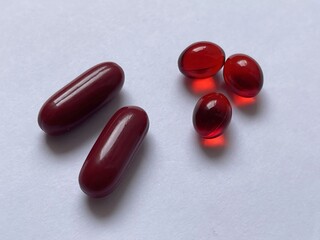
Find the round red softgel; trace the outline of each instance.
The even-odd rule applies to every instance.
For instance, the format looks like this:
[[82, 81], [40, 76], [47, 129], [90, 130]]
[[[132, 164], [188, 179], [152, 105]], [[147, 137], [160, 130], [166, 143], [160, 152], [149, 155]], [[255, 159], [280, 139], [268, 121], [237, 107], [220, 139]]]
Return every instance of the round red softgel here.
[[194, 110], [193, 115], [193, 124], [195, 129], [200, 136], [204, 138], [212, 138], [217, 137], [223, 133], [228, 126], [230, 122], [232, 115], [232, 109], [230, 103], [226, 97], [222, 94], [218, 93], [210, 93], [200, 98], [197, 103]]
[[224, 66], [223, 73], [224, 79], [226, 84], [231, 91], [240, 96], [249, 98], [254, 97], [259, 93], [262, 88], [263, 84], [263, 73], [258, 63], [251, 57], [244, 54], [236, 54], [229, 57], [226, 61]]
[[193, 78], [205, 78], [210, 77], [216, 74], [222, 67], [224, 63], [225, 59], [225, 54], [222, 48], [216, 44], [210, 42], [206, 42], [197, 42], [192, 44], [185, 49], [181, 54], [178, 61], [178, 66], [181, 73], [188, 77]]

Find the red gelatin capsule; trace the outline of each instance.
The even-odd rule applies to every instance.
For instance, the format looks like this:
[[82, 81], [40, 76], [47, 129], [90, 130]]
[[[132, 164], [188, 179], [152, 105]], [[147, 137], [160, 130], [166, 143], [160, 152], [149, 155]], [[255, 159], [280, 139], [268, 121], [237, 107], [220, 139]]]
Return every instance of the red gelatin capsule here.
[[210, 77], [216, 74], [222, 67], [224, 63], [225, 59], [225, 54], [222, 48], [216, 44], [209, 42], [197, 42], [192, 44], [183, 51], [180, 56], [178, 62], [178, 66], [180, 71], [186, 76], [192, 78], [205, 78]]
[[225, 63], [223, 73], [225, 82], [229, 89], [236, 94], [240, 96], [249, 98], [254, 97], [259, 93], [262, 88], [263, 84], [263, 73], [258, 63], [251, 57], [244, 54], [236, 54], [229, 57]]
[[102, 131], [86, 159], [79, 175], [79, 183], [81, 188], [88, 196], [96, 198], [100, 197], [104, 197], [108, 195], [114, 190], [120, 179], [123, 173], [131, 161], [135, 153], [141, 144], [149, 128], [149, 121], [146, 113], [142, 108], [130, 106], [119, 109], [111, 118]]
[[38, 121], [40, 128], [48, 134], [55, 135], [65, 133], [83, 121], [109, 101], [119, 92], [123, 85], [124, 81], [124, 73], [121, 67], [115, 63], [109, 62], [104, 62], [89, 69], [57, 92], [46, 101], [39, 112]]
[[200, 98], [197, 103], [194, 110], [193, 115], [193, 124], [195, 129], [200, 136], [204, 138], [212, 138], [217, 137], [223, 133], [229, 124], [232, 116], [232, 109], [230, 103], [226, 97], [222, 94], [218, 93], [210, 93]]

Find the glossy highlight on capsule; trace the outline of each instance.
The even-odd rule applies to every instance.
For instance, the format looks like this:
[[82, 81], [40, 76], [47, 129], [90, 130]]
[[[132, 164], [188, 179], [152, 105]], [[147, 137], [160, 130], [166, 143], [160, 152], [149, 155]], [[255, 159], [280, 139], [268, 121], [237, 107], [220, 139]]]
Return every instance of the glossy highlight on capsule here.
[[133, 106], [128, 106], [120, 109], [113, 115], [104, 128], [88, 155], [86, 159], [79, 175], [79, 184], [84, 193], [91, 197], [96, 198], [104, 197], [110, 194], [115, 189], [121, 178], [121, 177], [132, 160], [135, 152], [137, 151], [147, 133], [149, 126], [149, 122], [147, 114], [143, 109]]
[[229, 101], [223, 94], [214, 92], [203, 96], [198, 101], [194, 109], [193, 116], [193, 124], [196, 131], [202, 138], [214, 138], [220, 136], [225, 131], [229, 124], [231, 120], [232, 114], [232, 110], [231, 105]]
[[216, 44], [211, 42], [201, 41], [203, 42], [197, 42], [192, 44], [185, 49], [181, 54], [178, 60], [178, 66], [181, 73], [190, 78], [207, 78], [212, 76], [216, 74], [222, 67], [224, 63], [225, 59], [225, 54], [222, 48]]
[[124, 81], [124, 73], [121, 67], [115, 63], [111, 62], [103, 62], [91, 68], [76, 78], [49, 98], [44, 104], [41, 109], [38, 116], [38, 123], [41, 129], [48, 134], [52, 135], [56, 135], [64, 133], [70, 130], [82, 122], [114, 97], [119, 92], [123, 85]]

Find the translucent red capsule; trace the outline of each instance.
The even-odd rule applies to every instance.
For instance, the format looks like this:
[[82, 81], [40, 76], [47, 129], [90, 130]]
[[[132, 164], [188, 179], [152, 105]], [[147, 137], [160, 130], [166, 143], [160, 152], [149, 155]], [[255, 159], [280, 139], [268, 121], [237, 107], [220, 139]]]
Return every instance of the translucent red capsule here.
[[178, 60], [178, 66], [180, 71], [186, 76], [192, 78], [205, 78], [210, 77], [216, 74], [222, 67], [224, 63], [225, 59], [225, 54], [222, 48], [215, 43], [207, 42], [196, 42], [187, 47], [181, 54]]
[[81, 188], [88, 196], [97, 198], [107, 196], [114, 190], [126, 168], [132, 160], [134, 154], [141, 144], [148, 130], [149, 124], [148, 116], [144, 110], [138, 107], [134, 107], [124, 107], [118, 110], [111, 118], [108, 122], [93, 146], [81, 170], [79, 177], [79, 183]]
[[263, 73], [260, 66], [254, 59], [247, 55], [243, 54], [236, 54], [231, 56], [226, 60], [223, 71], [224, 79], [227, 86], [231, 91], [240, 96], [249, 98], [254, 97], [259, 93], [262, 88], [263, 84]]
[[109, 62], [104, 62], [89, 69], [57, 92], [46, 101], [39, 112], [38, 119], [38, 123], [42, 130], [49, 134], [54, 135], [65, 133], [74, 127], [79, 124], [96, 111], [110, 100], [119, 92], [123, 85], [124, 81], [124, 73], [121, 67], [115, 63]]
[[214, 92], [206, 95], [200, 98], [197, 103], [194, 109], [193, 116], [193, 124], [195, 129], [200, 136], [204, 138], [212, 138], [217, 137], [222, 134], [228, 126], [231, 120], [232, 114], [232, 109], [229, 101], [223, 94]]

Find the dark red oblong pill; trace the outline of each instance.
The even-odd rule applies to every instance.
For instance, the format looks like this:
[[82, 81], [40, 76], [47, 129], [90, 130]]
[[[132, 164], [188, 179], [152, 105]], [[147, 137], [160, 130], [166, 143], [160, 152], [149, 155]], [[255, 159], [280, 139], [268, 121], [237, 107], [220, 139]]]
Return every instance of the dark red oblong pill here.
[[79, 183], [81, 188], [88, 196], [96, 198], [100, 197], [104, 197], [108, 195], [114, 190], [120, 179], [123, 173], [131, 161], [135, 153], [141, 144], [149, 128], [149, 121], [146, 113], [142, 108], [131, 106], [120, 108], [114, 115], [113, 115], [104, 128], [88, 155], [86, 159], [79, 175]]
[[55, 135], [65, 133], [83, 121], [92, 114], [114, 97], [118, 93], [122, 87], [124, 82], [124, 73], [121, 67], [115, 63], [111, 62], [103, 62], [91, 68], [76, 78], [49, 98], [44, 104], [41, 109], [38, 116], [38, 122], [41, 129], [51, 135]]

